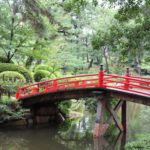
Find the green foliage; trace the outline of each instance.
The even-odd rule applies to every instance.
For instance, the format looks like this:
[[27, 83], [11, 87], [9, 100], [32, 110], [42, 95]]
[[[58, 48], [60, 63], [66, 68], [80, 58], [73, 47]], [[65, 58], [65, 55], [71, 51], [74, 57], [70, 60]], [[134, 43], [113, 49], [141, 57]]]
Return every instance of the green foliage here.
[[[0, 56], [0, 63], [7, 63], [7, 58], [2, 56]], [[12, 61], [9, 63], [14, 63]]]
[[71, 112], [81, 113], [82, 114], [84, 112], [85, 108], [85, 102], [81, 99], [80, 101], [74, 100], [71, 101], [70, 113]]
[[44, 70], [49, 71], [49, 66], [48, 65], [40, 64], [41, 65], [37, 65], [34, 70], [35, 72], [39, 70]]
[[15, 71], [3, 71], [5, 72], [1, 72], [0, 75], [0, 84], [3, 89], [4, 89], [5, 93], [12, 94], [14, 94], [16, 91], [18, 86], [22, 85], [22, 84], [26, 83], [26, 81], [25, 77], [21, 74]]
[[59, 67], [55, 64], [51, 63], [47, 65], [41, 64], [36, 66], [34, 70], [34, 77], [35, 81], [42, 81], [58, 77], [59, 77], [63, 76], [61, 75]]
[[71, 106], [71, 101], [64, 101], [62, 102], [61, 102], [58, 104], [58, 108], [64, 113], [68, 115], [69, 113], [69, 109]]
[[13, 94], [14, 95], [16, 91], [18, 86], [23, 86], [24, 84], [24, 82], [19, 82], [5, 81], [0, 81], [1, 88], [3, 89], [2, 94], [12, 95]]
[[10, 104], [11, 105], [13, 103], [17, 102], [15, 98], [14, 97], [2, 96], [0, 99], [0, 104], [9, 105]]
[[87, 3], [87, 0], [69, 0], [65, 1], [64, 5], [64, 9], [67, 11], [76, 11], [74, 12], [79, 13], [82, 7], [85, 7]]
[[49, 78], [50, 76], [50, 75], [49, 71], [45, 70], [38, 70], [34, 73], [34, 77], [35, 81], [38, 81], [36, 82], [41, 81], [41, 79], [45, 78]]
[[71, 12], [69, 11], [73, 11], [77, 13], [77, 14], [81, 13], [81, 10], [85, 8], [87, 8], [85, 7], [89, 4], [96, 6], [98, 5], [98, 1], [96, 0], [90, 0], [92, 1], [86, 0], [66, 0], [63, 5], [63, 6], [65, 10]]
[[19, 104], [16, 100], [16, 99], [12, 97], [2, 96], [0, 99], [0, 115], [1, 113], [0, 118], [0, 123], [3, 123], [10, 120], [22, 119], [24, 115], [23, 111]]
[[15, 71], [3, 71], [5, 72], [1, 72], [0, 75], [0, 80], [3, 79], [3, 81], [20, 81], [25, 83], [26, 81], [25, 77], [21, 74]]
[[97, 104], [97, 100], [94, 98], [87, 98], [85, 101], [85, 106], [87, 111], [92, 113], [96, 113]]
[[1, 7], [0, 11], [1, 17], [0, 16], [1, 21], [0, 30], [0, 34], [3, 36], [0, 36], [1, 37], [0, 44], [0, 54], [4, 56], [5, 56], [6, 60], [5, 62], [10, 63], [14, 57], [19, 55], [24, 49], [24, 52], [27, 48], [25, 50], [24, 45], [34, 40], [32, 38], [33, 33], [30, 25], [27, 23], [24, 24], [22, 21], [22, 18], [18, 8], [16, 8], [15, 1], [10, 2], [8, 1], [0, 1], [0, 7]]
[[27, 82], [31, 82], [33, 80], [31, 75], [28, 70], [21, 66], [19, 66], [14, 64], [4, 63], [0, 63], [0, 73], [4, 72], [5, 71], [14, 71], [19, 73], [23, 75]]
[[124, 149], [129, 150], [149, 150], [150, 146], [150, 135], [140, 135], [136, 141], [127, 143], [126, 148]]

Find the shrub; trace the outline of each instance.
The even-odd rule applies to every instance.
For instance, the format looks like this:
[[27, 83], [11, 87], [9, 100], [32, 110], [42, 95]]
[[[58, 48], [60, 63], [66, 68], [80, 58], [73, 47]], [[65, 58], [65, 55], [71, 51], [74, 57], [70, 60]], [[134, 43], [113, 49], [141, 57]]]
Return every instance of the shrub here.
[[19, 86], [25, 83], [26, 81], [25, 77], [21, 74], [17, 72], [13, 71], [5, 71], [1, 73], [0, 74], [0, 84], [1, 86], [4, 90], [3, 94], [4, 93], [11, 94], [15, 93], [16, 90], [18, 86]]
[[2, 123], [6, 122], [10, 120], [22, 119], [24, 117], [24, 113], [25, 111], [23, 110], [18, 102], [19, 101], [15, 101], [17, 100], [13, 97], [2, 96], [0, 100], [0, 123]]
[[37, 70], [34, 74], [34, 80], [38, 82], [42, 80], [44, 78], [48, 78], [50, 75], [49, 71], [43, 70]]
[[71, 101], [62, 101], [64, 102], [60, 102], [58, 106], [58, 107], [64, 114], [68, 115], [69, 113], [69, 109], [71, 106]]
[[44, 70], [49, 71], [49, 67], [46, 65], [41, 64], [37, 66], [36, 66], [34, 70], [35, 72], [39, 70]]
[[4, 80], [9, 81], [7, 80], [11, 81], [15, 81], [18, 80], [23, 82], [27, 82], [26, 81], [25, 77], [21, 74], [15, 71], [3, 71], [5, 72], [1, 72], [0, 75], [0, 79], [4, 79], [2, 80], [6, 81]]
[[54, 75], [56, 77], [61, 77], [63, 75], [59, 72], [55, 72]]
[[136, 141], [127, 143], [126, 147], [124, 148], [127, 150], [149, 150], [150, 148], [150, 135], [145, 136], [147, 135], [141, 135], [141, 137], [140, 135]]
[[13, 97], [9, 97], [5, 95], [1, 97], [0, 100], [0, 106], [1, 104], [8, 105], [14, 103], [16, 103], [17, 102], [15, 98]]
[[53, 79], [57, 77], [55, 74], [51, 74], [50, 77], [50, 79]]
[[21, 74], [25, 77], [26, 81], [29, 82], [33, 80], [31, 75], [28, 70], [21, 66], [19, 66], [14, 64], [6, 63], [0, 63], [0, 73], [6, 71], [15, 71]]

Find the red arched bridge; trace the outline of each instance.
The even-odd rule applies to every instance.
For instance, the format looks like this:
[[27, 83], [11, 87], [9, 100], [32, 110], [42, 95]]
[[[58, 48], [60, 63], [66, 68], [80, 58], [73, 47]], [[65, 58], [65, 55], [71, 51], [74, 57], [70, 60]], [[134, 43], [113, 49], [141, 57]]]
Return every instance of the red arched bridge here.
[[[87, 74], [72, 76], [53, 79], [28, 85], [26, 86], [18, 87], [18, 89], [16, 93], [16, 98], [20, 100], [24, 100], [33, 99], [39, 97], [44, 97], [44, 95], [64, 93], [64, 98], [66, 94], [66, 93], [70, 94], [72, 93], [71, 91], [75, 92], [76, 91], [85, 91], [89, 92], [91, 89], [92, 93], [94, 91], [107, 91], [113, 93], [119, 93], [127, 97], [130, 95], [135, 98], [135, 102], [140, 96], [141, 100], [145, 99], [150, 101], [150, 78], [147, 78], [139, 76], [133, 76], [129, 74], [129, 70], [128, 68], [126, 74], [122, 75], [110, 74], [104, 73], [102, 69], [99, 73], [93, 74]], [[76, 95], [76, 97], [80, 98], [80, 96]], [[48, 98], [48, 99], [52, 101], [52, 98]], [[61, 94], [60, 97], [64, 99]], [[89, 94], [87, 92], [87, 98]], [[44, 102], [44, 99], [42, 99], [42, 102]], [[136, 103], [139, 103], [138, 99]], [[73, 96], [73, 93], [70, 97]], [[58, 98], [59, 96], [58, 95], [56, 99]]]
[[[120, 131], [126, 131], [127, 123], [126, 119], [127, 107], [126, 101], [133, 101], [131, 102], [139, 103], [150, 106], [150, 78], [143, 77], [130, 75], [128, 67], [125, 75], [108, 74], [103, 71], [102, 65], [99, 72], [95, 74], [89, 74], [79, 75], [67, 77], [58, 78], [45, 81], [32, 84], [26, 86], [18, 87], [16, 94], [16, 98], [21, 101], [24, 107], [35, 107], [35, 105], [38, 105], [38, 109], [43, 106], [45, 107], [46, 105], [64, 100], [74, 99], [78, 99], [88, 97], [97, 97], [98, 101], [96, 123], [94, 132], [95, 136], [102, 135], [107, 127], [107, 125], [104, 126], [102, 116], [104, 110], [107, 110], [110, 114], [111, 118], [109, 121], [113, 119]], [[111, 97], [114, 97], [118, 99], [117, 105], [113, 109], [109, 103]], [[117, 118], [116, 114], [120, 107], [122, 110], [122, 120], [121, 125]]]

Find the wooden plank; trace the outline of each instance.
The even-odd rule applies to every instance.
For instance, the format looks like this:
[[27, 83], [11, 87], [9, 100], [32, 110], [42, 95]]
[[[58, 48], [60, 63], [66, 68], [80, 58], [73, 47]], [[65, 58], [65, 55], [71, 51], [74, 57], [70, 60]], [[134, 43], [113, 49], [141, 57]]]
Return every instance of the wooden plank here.
[[109, 113], [111, 114], [116, 125], [121, 132], [123, 131], [123, 128], [122, 123], [121, 125], [116, 115], [116, 112], [109, 106], [111, 105], [106, 104], [106, 107]]
[[[116, 114], [121, 107], [124, 101], [120, 100], [119, 101], [115, 107], [114, 110]], [[110, 123], [112, 122], [113, 117], [111, 115], [107, 122]]]
[[124, 101], [122, 107], [122, 123], [125, 134], [127, 131], [127, 103], [128, 102]]

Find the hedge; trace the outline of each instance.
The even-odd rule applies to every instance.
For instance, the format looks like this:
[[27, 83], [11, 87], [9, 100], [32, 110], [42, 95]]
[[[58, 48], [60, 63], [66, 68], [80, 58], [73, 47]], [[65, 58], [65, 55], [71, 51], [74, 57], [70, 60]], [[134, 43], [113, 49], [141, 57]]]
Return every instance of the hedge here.
[[33, 79], [31, 75], [27, 69], [21, 66], [13, 64], [7, 63], [0, 63], [0, 73], [6, 71], [13, 71], [17, 72], [21, 74], [25, 77], [26, 81], [29, 82], [33, 81]]
[[9, 80], [14, 81], [17, 80], [15, 81], [19, 80], [18, 81], [26, 82], [26, 81], [25, 77], [21, 74], [15, 71], [3, 71], [5, 72], [1, 72], [0, 75], [0, 79], [4, 80], [5, 82], [5, 80], [8, 81]]
[[39, 70], [44, 70], [49, 71], [49, 67], [50, 66], [41, 64], [37, 66], [36, 66], [34, 70], [35, 72]]
[[48, 78], [50, 75], [49, 71], [43, 70], [37, 70], [34, 74], [34, 80], [38, 82], [42, 80], [44, 78]]

